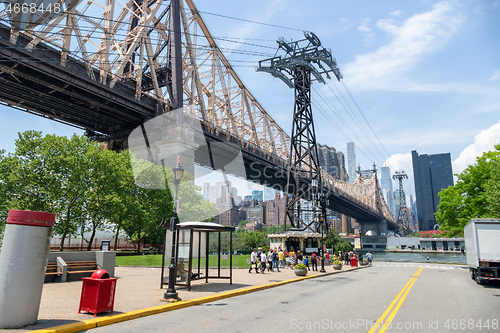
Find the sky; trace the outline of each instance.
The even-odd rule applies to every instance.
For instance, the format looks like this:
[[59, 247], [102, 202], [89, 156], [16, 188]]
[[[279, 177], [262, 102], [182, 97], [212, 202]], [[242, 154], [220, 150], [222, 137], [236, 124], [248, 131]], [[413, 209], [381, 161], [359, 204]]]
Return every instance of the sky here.
[[[218, 40], [219, 45], [248, 89], [286, 132], [291, 133], [294, 93], [284, 83], [268, 74], [255, 72], [259, 60], [275, 56], [277, 48], [276, 40], [281, 37], [288, 41], [303, 39], [303, 31], [308, 30], [316, 34], [324, 47], [330, 49], [343, 75], [341, 83], [333, 78], [325, 84], [314, 82], [312, 91], [314, 119], [318, 141], [346, 153], [346, 142], [353, 141], [356, 145], [357, 163], [364, 169], [371, 169], [374, 162], [379, 167], [385, 165], [391, 167], [391, 172], [404, 171], [410, 176], [404, 183], [406, 195], [414, 194], [411, 151], [415, 150], [420, 154], [450, 153], [454, 172], [458, 174], [475, 161], [476, 157], [500, 143], [500, 1], [490, 0], [435, 1], [427, 0], [404, 1], [370, 0], [343, 1], [331, 0], [318, 0], [305, 5], [304, 1], [292, 0], [217, 1], [195, 0], [196, 5], [213, 36], [232, 40], [233, 42]], [[12, 152], [17, 132], [33, 129], [61, 135], [82, 134], [79, 130], [0, 105], [0, 147]]]

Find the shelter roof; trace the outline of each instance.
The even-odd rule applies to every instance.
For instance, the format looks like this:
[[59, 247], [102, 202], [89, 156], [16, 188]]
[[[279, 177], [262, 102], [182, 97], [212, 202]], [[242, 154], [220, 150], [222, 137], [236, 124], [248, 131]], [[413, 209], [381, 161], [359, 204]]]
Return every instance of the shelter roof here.
[[186, 222], [178, 223], [176, 226], [177, 229], [194, 229], [200, 231], [231, 231], [235, 229], [235, 227], [233, 226], [228, 226], [211, 222], [210, 222], [189, 221], [191, 222]]

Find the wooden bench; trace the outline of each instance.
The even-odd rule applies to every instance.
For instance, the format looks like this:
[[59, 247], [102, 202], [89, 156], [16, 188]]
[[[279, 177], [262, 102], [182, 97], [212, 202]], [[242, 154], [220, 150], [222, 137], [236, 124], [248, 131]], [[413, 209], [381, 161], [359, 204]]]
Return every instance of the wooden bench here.
[[53, 276], [53, 280], [54, 282], [61, 279], [60, 278], [60, 277], [62, 273], [61, 269], [58, 267], [56, 262], [48, 262], [45, 274], [47, 276]]
[[92, 273], [96, 270], [100, 268], [100, 267], [96, 262], [95, 260], [90, 260], [88, 261], [66, 261], [67, 267], [67, 279], [69, 282], [69, 278], [71, 274]]

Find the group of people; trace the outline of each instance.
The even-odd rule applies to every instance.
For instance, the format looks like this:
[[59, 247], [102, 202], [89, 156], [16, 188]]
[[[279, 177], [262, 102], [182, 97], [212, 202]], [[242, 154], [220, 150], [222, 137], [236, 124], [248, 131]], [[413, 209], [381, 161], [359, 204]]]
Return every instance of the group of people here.
[[[280, 246], [279, 248], [269, 249], [268, 253], [263, 252], [262, 248], [254, 249], [251, 254], [251, 263], [249, 272], [250, 274], [254, 268], [257, 273], [265, 273], [265, 270], [272, 272], [276, 269], [279, 273], [281, 268], [285, 268], [285, 254]], [[305, 265], [311, 271], [310, 264], [313, 271], [318, 271], [318, 261], [320, 260], [315, 252], [309, 257], [302, 254], [299, 249], [296, 253], [292, 248], [288, 255], [288, 260], [289, 266], [292, 270], [296, 264], [301, 263]], [[329, 265], [329, 253], [324, 257]]]
[[[276, 269], [279, 273], [281, 268], [285, 268], [285, 254], [280, 246], [279, 248], [275, 247], [274, 249], [270, 248], [267, 254], [261, 250], [263, 248], [253, 249], [251, 256], [251, 263], [249, 272], [250, 274], [254, 268], [256, 273], [264, 274], [267, 268], [267, 272], [274, 272]], [[288, 259], [287, 260], [291, 269], [293, 269], [296, 264], [301, 263], [305, 265], [310, 272], [312, 266], [313, 271], [318, 271], [318, 263], [321, 259], [315, 252], [308, 256], [303, 255], [299, 249], [296, 253], [292, 247], [289, 253]], [[351, 258], [357, 258], [357, 254], [352, 251], [347, 251], [343, 254], [340, 250], [337, 257], [336, 253], [333, 256], [333, 261], [339, 260], [344, 262], [345, 265], [351, 265]], [[371, 266], [373, 258], [372, 254], [369, 252], [365, 255], [369, 265]], [[326, 265], [330, 265], [330, 255], [327, 251], [325, 254], [325, 259]]]
[[274, 272], [275, 268], [280, 273], [279, 267], [284, 268], [284, 252], [280, 247], [279, 249], [275, 247], [274, 250], [270, 248], [267, 254], [261, 250], [263, 248], [253, 249], [251, 256], [251, 265], [249, 271], [250, 274], [254, 268], [256, 273], [260, 273], [264, 274], [267, 267], [268, 271]]
[[[345, 251], [343, 255], [341, 251], [339, 251], [338, 260], [342, 261], [343, 258], [344, 264], [345, 265], [351, 265], [351, 259], [356, 258], [358, 258], [356, 253], [355, 253], [352, 251]], [[373, 265], [372, 264], [373, 259], [373, 255], [368, 251], [366, 255], [366, 258], [369, 266]], [[337, 260], [335, 257], [334, 260]]]

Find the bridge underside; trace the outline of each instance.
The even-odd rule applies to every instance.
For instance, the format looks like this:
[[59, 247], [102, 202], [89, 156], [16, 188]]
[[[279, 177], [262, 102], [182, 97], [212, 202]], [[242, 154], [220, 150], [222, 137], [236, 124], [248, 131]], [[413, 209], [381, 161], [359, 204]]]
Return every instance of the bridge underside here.
[[[35, 114], [93, 132], [98, 136], [120, 139], [125, 137], [136, 127], [145, 121], [155, 116], [158, 106], [156, 101], [146, 96], [139, 101], [135, 97], [135, 92], [132, 87], [119, 83], [112, 89], [90, 78], [88, 69], [79, 61], [69, 58], [65, 66], [60, 65], [60, 53], [42, 44], [38, 44], [33, 52], [23, 48], [30, 42], [21, 34], [16, 45], [9, 42], [10, 28], [0, 24], [0, 100], [6, 104]], [[97, 77], [97, 70], [92, 70]]]
[[[126, 139], [132, 130], [163, 112], [166, 106], [160, 104], [153, 98], [145, 96], [140, 100], [136, 100], [134, 88], [122, 82], [111, 88], [89, 77], [89, 69], [76, 59], [68, 58], [65, 66], [60, 65], [60, 53], [53, 49], [40, 43], [35, 48], [33, 52], [25, 49], [29, 41], [20, 35], [16, 45], [9, 42], [10, 28], [0, 23], [0, 100], [9, 106], [82, 129], [86, 130], [89, 137], [102, 141], [120, 142], [113, 149], [126, 148]], [[245, 177], [250, 181], [281, 190], [285, 189], [287, 184], [287, 170], [284, 160], [258, 149], [247, 146], [242, 148], [241, 141], [223, 132], [204, 127], [205, 140], [209, 143], [218, 143], [218, 148], [212, 151], [212, 162], [204, 155], [195, 153], [195, 164], [211, 168], [213, 161], [231, 154], [237, 154], [241, 151], [245, 166], [245, 172], [228, 171], [236, 176]], [[360, 206], [330, 190], [327, 195], [329, 200], [328, 208], [354, 218], [361, 223], [386, 223], [380, 216]], [[388, 223], [390, 229], [396, 228]]]

